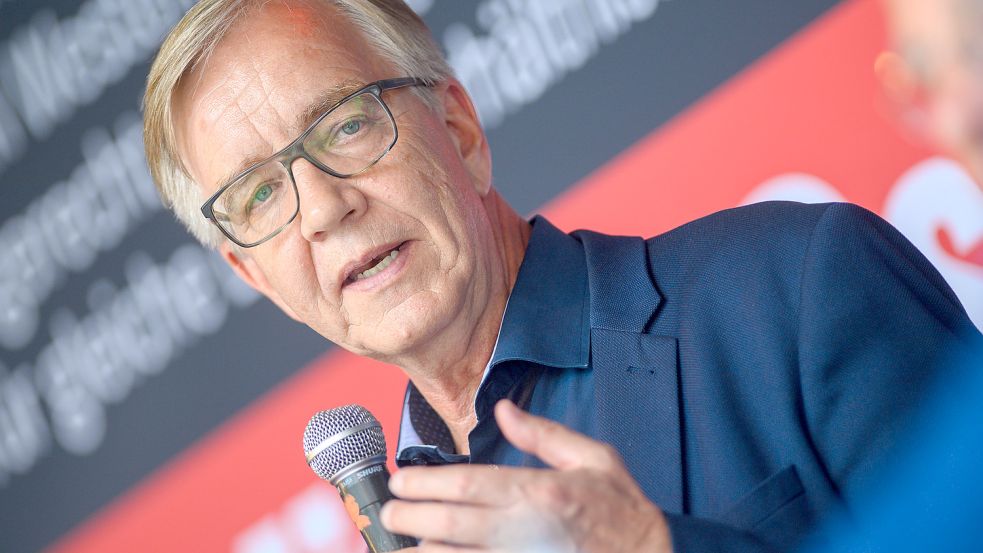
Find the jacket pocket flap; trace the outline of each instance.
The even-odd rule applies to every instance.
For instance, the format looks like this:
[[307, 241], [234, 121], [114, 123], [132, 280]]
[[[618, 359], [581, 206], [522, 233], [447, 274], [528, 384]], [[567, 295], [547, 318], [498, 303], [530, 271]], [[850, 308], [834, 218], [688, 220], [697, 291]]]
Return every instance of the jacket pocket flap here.
[[795, 466], [791, 465], [764, 480], [727, 510], [721, 518], [722, 521], [739, 528], [752, 529], [805, 492]]

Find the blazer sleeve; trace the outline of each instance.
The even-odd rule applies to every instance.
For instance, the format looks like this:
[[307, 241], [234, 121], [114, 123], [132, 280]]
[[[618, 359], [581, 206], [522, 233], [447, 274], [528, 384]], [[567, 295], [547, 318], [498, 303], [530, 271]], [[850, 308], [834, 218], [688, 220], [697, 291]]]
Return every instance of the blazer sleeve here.
[[811, 439], [848, 509], [858, 490], [868, 487], [874, 473], [911, 419], [924, 394], [938, 376], [939, 361], [950, 354], [972, 334], [978, 334], [952, 290], [928, 260], [893, 227], [874, 214], [851, 204], [830, 204], [813, 232], [802, 273], [798, 336], [798, 354], [804, 413]]
[[[801, 398], [805, 430], [848, 512], [859, 490], [867, 488], [883, 458], [909, 424], [923, 393], [937, 377], [938, 360], [977, 332], [956, 297], [935, 268], [896, 229], [872, 213], [852, 204], [829, 204], [815, 224], [799, 272], [798, 324], [795, 330]], [[792, 550], [809, 529], [798, 529], [795, 536], [775, 536], [685, 515], [667, 515], [675, 553], [713, 552], [760, 553]]]

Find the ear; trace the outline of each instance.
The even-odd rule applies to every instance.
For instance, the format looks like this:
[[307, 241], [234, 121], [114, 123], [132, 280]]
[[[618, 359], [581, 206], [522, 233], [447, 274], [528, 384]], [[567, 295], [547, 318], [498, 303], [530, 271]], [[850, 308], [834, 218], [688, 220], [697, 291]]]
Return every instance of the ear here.
[[472, 177], [476, 189], [481, 196], [485, 196], [491, 188], [491, 156], [487, 140], [476, 111], [469, 96], [460, 82], [453, 78], [447, 80], [442, 94], [445, 122], [459, 154]]
[[304, 323], [291, 308], [285, 303], [280, 295], [275, 291], [254, 259], [243, 253], [235, 251], [230, 242], [224, 242], [219, 248], [219, 252], [235, 273], [241, 279], [251, 287], [269, 299], [291, 318], [298, 322]]
[[901, 55], [892, 51], [883, 51], [875, 61], [875, 72], [884, 95], [901, 120], [918, 136], [927, 136], [932, 130], [928, 121], [928, 112], [930, 108], [927, 99], [929, 95], [926, 86]]

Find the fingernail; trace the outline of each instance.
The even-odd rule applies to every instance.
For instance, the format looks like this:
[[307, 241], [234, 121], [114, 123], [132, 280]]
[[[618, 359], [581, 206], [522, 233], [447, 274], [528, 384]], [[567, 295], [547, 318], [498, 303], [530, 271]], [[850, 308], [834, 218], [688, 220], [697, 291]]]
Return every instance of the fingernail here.
[[390, 520], [389, 519], [389, 514], [392, 508], [390, 503], [385, 503], [380, 510], [379, 515], [380, 519], [384, 526], [388, 528]]
[[525, 412], [520, 409], [517, 405], [510, 400], [504, 399], [499, 401], [501, 412], [501, 414], [507, 417], [512, 417], [517, 422], [521, 422], [524, 420]]
[[391, 476], [389, 482], [389, 488], [391, 492], [398, 495], [404, 483], [404, 476], [402, 475], [402, 471], [398, 471]]
[[516, 405], [512, 401], [508, 399], [501, 399], [498, 403], [500, 406], [500, 408], [505, 410], [512, 414], [517, 414], [518, 409]]

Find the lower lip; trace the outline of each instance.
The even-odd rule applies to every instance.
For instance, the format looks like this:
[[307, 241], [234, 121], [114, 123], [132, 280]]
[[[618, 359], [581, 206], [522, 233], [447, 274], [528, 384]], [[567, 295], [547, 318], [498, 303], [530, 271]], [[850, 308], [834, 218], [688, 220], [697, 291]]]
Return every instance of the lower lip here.
[[358, 291], [370, 291], [384, 286], [397, 277], [401, 271], [406, 265], [411, 243], [407, 242], [398, 247], [399, 253], [396, 258], [383, 270], [369, 277], [353, 281], [348, 283], [343, 286], [343, 290]]

